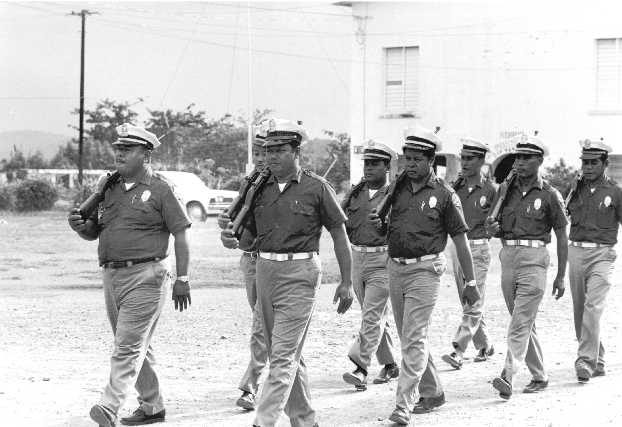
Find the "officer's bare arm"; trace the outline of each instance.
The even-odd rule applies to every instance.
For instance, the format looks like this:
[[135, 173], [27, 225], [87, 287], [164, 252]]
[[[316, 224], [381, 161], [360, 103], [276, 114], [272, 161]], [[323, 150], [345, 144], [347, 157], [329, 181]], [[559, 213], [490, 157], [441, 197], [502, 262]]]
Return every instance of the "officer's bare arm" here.
[[339, 266], [341, 277], [341, 281], [335, 292], [333, 303], [339, 302], [337, 312], [341, 314], [346, 312], [352, 304], [353, 298], [351, 275], [351, 271], [352, 257], [349, 240], [346, 233], [345, 225], [342, 224], [329, 230], [333, 241], [335, 252]]
[[471, 251], [465, 233], [461, 233], [451, 237], [455, 245], [459, 262], [463, 271], [463, 273], [467, 282], [475, 279], [473, 267]]
[[184, 276], [188, 275], [188, 271], [190, 254], [188, 238], [188, 234], [187, 232], [188, 228], [184, 228], [183, 230], [174, 234], [174, 245], [176, 261], [176, 272], [177, 276]]
[[565, 277], [567, 264], [568, 252], [568, 238], [566, 226], [555, 229], [554, 230], [556, 236], [557, 246], [558, 268], [557, 277], [562, 279]]

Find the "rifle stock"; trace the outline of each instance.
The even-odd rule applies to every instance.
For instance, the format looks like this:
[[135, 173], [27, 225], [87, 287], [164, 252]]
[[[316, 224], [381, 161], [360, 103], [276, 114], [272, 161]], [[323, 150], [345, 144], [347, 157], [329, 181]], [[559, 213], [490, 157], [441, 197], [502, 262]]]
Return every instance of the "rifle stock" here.
[[248, 191], [253, 182], [259, 175], [260, 171], [255, 171], [255, 172], [245, 177], [239, 191], [238, 197], [237, 195], [227, 210], [227, 212], [232, 221], [237, 217], [244, 204], [245, 198]]
[[516, 173], [513, 168], [508, 174], [505, 180], [500, 184], [499, 191], [499, 196], [496, 203], [491, 212], [488, 218], [492, 218], [495, 222], [499, 220], [500, 213], [506, 198], [508, 190], [511, 185], [516, 177]]
[[106, 181], [102, 187], [102, 188], [90, 195], [85, 201], [81, 203], [78, 209], [80, 214], [84, 220], [87, 220], [93, 213], [97, 208], [99, 204], [103, 201], [105, 196], [105, 192], [117, 182], [120, 177], [120, 173], [117, 171], [111, 172], [107, 173]]
[[583, 177], [581, 172], [579, 172], [574, 179], [570, 190], [566, 198], [565, 203], [566, 208], [568, 208], [568, 206], [573, 197], [576, 193], [578, 186], [581, 181]]
[[403, 171], [390, 186], [387, 192], [380, 202], [375, 210], [375, 212], [382, 221], [384, 222], [392, 203], [393, 203], [398, 185], [407, 177], [406, 171]]
[[246, 192], [243, 205], [233, 220], [233, 224], [232, 229], [235, 236], [239, 239], [242, 231], [243, 226], [252, 210], [252, 206], [258, 193], [270, 176], [271, 172], [268, 168], [264, 168], [261, 172], [258, 173], [256, 178], [252, 182]]
[[364, 178], [362, 178], [360, 182], [354, 186], [352, 188], [345, 198], [341, 205], [344, 210], [348, 207], [352, 199], [352, 198], [356, 197], [361, 190], [365, 184], [366, 182]]

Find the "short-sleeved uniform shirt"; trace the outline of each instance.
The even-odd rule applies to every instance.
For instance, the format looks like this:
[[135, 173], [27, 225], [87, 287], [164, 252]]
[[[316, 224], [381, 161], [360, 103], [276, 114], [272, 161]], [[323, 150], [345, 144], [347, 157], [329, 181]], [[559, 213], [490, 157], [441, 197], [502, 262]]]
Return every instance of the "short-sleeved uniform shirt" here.
[[431, 172], [424, 186], [414, 194], [410, 180], [406, 179], [396, 190], [396, 195], [391, 207], [388, 228], [388, 243], [389, 255], [394, 258], [416, 258], [426, 255], [439, 253], [444, 250], [447, 242], [447, 235], [454, 236], [468, 231], [468, 227], [464, 218], [460, 200], [453, 189]]
[[98, 255], [100, 263], [112, 261], [122, 261], [155, 257], [163, 258], [168, 255], [169, 239], [170, 235], [181, 231], [191, 225], [185, 209], [174, 192], [171, 184], [149, 168], [140, 180], [127, 190], [122, 178], [107, 192], [101, 205], [98, 219], [99, 235]]
[[613, 245], [617, 243], [618, 228], [622, 217], [622, 190], [607, 177], [605, 175], [595, 183], [588, 183], [583, 181], [579, 184], [575, 193], [567, 205], [571, 223], [569, 239], [574, 241], [599, 243]]
[[329, 230], [341, 225], [347, 219], [336, 198], [335, 192], [327, 181], [313, 173], [305, 170], [299, 169], [281, 192], [275, 176], [270, 177], [256, 198], [253, 210], [253, 219], [257, 241], [257, 247], [260, 252], [288, 253], [309, 252], [319, 252], [319, 242], [322, 226]]
[[372, 197], [366, 183], [357, 193], [352, 196], [344, 210], [348, 218], [345, 224], [349, 239], [352, 244], [362, 246], [381, 246], [386, 245], [386, 228], [378, 229], [375, 225], [368, 217], [372, 210], [377, 207], [380, 202], [387, 193], [388, 186], [378, 189]]
[[469, 228], [467, 235], [468, 239], [485, 239], [489, 237], [484, 227], [485, 221], [489, 214], [496, 191], [491, 182], [480, 176], [480, 180], [473, 186], [469, 188], [465, 179], [455, 183], [453, 187], [460, 199], [465, 219]]
[[567, 223], [563, 201], [559, 192], [539, 176], [533, 182], [530, 188], [523, 193], [518, 186], [518, 179], [514, 180], [507, 193], [506, 199], [502, 209], [500, 221], [500, 238], [507, 240], [521, 239], [540, 240], [549, 243], [551, 239], [551, 228], [556, 229], [565, 227]]

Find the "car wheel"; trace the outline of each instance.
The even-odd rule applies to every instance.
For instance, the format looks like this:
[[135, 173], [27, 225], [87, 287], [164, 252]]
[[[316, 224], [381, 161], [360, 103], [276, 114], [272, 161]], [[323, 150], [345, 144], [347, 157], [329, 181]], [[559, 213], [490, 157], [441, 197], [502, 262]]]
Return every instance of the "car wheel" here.
[[196, 202], [192, 202], [187, 204], [187, 213], [191, 220], [194, 221], [203, 221], [206, 219], [206, 215], [205, 211], [203, 207], [200, 203]]

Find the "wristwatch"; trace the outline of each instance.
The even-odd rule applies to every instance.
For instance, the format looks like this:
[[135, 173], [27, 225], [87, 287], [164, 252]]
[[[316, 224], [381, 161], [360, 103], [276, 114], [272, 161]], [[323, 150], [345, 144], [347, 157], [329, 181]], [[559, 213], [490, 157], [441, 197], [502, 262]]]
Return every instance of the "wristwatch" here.
[[177, 276], [177, 280], [184, 282], [189, 282], [189, 276], [187, 275], [183, 275], [181, 276]]
[[472, 281], [467, 281], [465, 282], [465, 286], [476, 286], [476, 280], [470, 280]]

